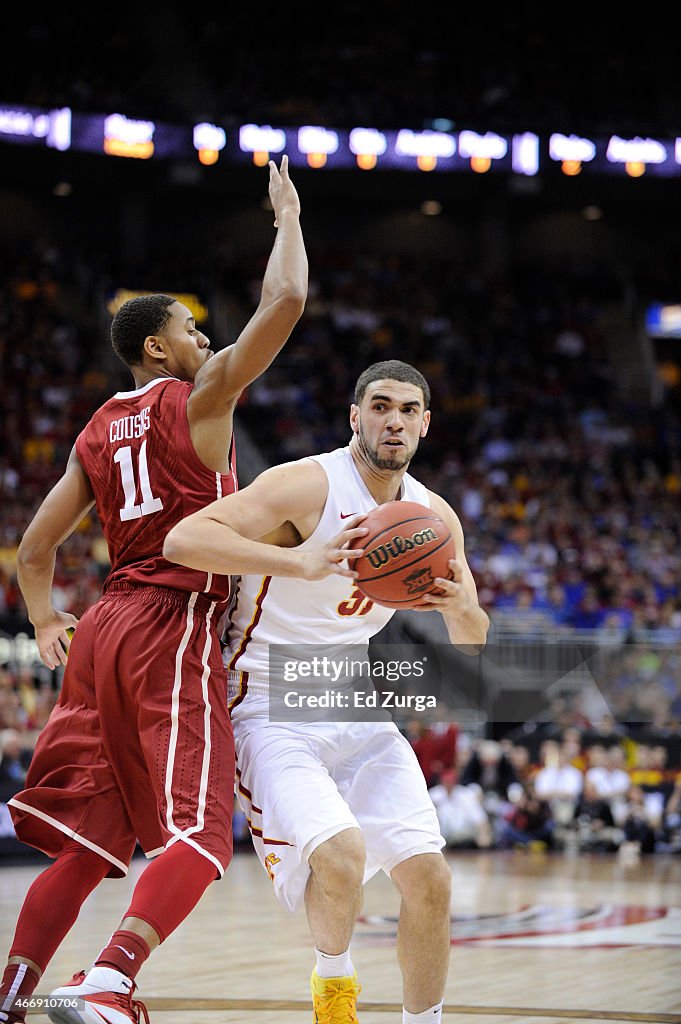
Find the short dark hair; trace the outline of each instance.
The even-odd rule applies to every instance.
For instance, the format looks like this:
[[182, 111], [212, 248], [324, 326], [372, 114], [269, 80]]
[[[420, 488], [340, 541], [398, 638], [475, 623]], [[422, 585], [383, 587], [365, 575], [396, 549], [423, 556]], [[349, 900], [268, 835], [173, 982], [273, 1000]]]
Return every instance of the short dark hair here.
[[392, 359], [378, 362], [371, 365], [362, 372], [355, 385], [355, 404], [360, 405], [369, 384], [375, 381], [385, 379], [396, 380], [400, 382], [412, 384], [420, 388], [423, 394], [425, 410], [430, 407], [430, 389], [428, 383], [420, 372], [409, 364], [399, 360]]
[[132, 298], [123, 303], [114, 315], [111, 327], [111, 340], [113, 349], [122, 361], [129, 367], [142, 364], [143, 359], [143, 348], [146, 337], [162, 332], [170, 318], [169, 307], [178, 300], [166, 294], [151, 294]]

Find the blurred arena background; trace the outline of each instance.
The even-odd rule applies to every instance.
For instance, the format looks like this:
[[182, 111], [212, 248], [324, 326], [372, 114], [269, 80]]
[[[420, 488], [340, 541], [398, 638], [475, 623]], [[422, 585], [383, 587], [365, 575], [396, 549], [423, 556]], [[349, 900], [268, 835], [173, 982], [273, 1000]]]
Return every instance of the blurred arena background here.
[[[111, 352], [108, 329], [115, 305], [134, 291], [167, 291], [189, 302], [217, 348], [231, 343], [252, 312], [273, 229], [267, 202], [267, 157], [290, 156], [310, 259], [310, 290], [306, 311], [280, 358], [240, 401], [236, 431], [241, 484], [267, 465], [343, 444], [348, 436], [347, 408], [356, 374], [369, 362], [397, 356], [418, 365], [433, 387], [433, 426], [413, 465], [415, 475], [444, 495], [461, 516], [482, 604], [492, 616], [491, 642], [474, 679], [459, 678], [451, 665], [449, 721], [401, 718], [441, 807], [451, 847], [589, 851], [663, 857], [681, 853], [681, 123], [674, 37], [661, 22], [630, 23], [596, 11], [554, 27], [544, 7], [531, 3], [496, 13], [489, 23], [473, 12], [346, 2], [328, 27], [285, 8], [213, 10], [199, 1], [187, 11], [56, 9], [12, 13], [0, 75], [0, 363], [2, 370], [0, 449], [0, 866], [28, 853], [14, 839], [5, 801], [21, 787], [35, 740], [55, 701], [61, 677], [40, 665], [15, 577], [16, 545], [39, 502], [61, 473], [76, 434], [98, 404], [130, 380]], [[98, 595], [109, 561], [97, 522], [89, 517], [60, 551], [54, 584], [62, 607], [78, 616]], [[430, 616], [399, 612], [381, 640], [433, 644], [442, 639]], [[249, 849], [244, 823], [236, 816], [237, 842]], [[467, 789], [451, 807], [446, 799], [458, 782]]]

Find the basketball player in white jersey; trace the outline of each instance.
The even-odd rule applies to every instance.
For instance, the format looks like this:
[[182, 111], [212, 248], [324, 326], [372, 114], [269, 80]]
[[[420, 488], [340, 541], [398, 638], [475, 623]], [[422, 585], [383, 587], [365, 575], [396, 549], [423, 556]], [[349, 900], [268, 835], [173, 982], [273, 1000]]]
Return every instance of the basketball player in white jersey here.
[[349, 418], [353, 434], [347, 447], [269, 469], [245, 488], [182, 520], [166, 537], [164, 556], [193, 568], [239, 576], [224, 652], [237, 756], [237, 791], [249, 821], [254, 845], [282, 904], [293, 912], [304, 903], [318, 959], [311, 980], [315, 1024], [356, 1021], [357, 977], [350, 955], [350, 942], [361, 905], [363, 884], [381, 868], [389, 875], [402, 897], [396, 950], [403, 978], [403, 1024], [440, 1024], [450, 948], [450, 871], [441, 851], [445, 844], [421, 769], [410, 745], [392, 721], [279, 721], [269, 714], [269, 645], [363, 645], [388, 622], [394, 611], [366, 600], [353, 584], [355, 576], [348, 544], [368, 532], [360, 525], [363, 516], [378, 505], [397, 499], [429, 505], [449, 526], [456, 543], [457, 560], [449, 562], [452, 580], [436, 579], [441, 593], [424, 595], [422, 609], [441, 611], [452, 643], [478, 651], [484, 646], [490, 620], [478, 603], [476, 587], [465, 557], [462, 526], [452, 507], [406, 472], [430, 421], [428, 383], [415, 368], [393, 359], [369, 367], [358, 379]]

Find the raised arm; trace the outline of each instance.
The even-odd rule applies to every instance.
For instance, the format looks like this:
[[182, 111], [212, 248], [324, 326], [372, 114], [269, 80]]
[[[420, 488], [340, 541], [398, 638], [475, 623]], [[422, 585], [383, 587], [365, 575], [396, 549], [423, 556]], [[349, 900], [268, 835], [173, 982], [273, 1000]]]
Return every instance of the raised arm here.
[[312, 460], [301, 460], [268, 469], [247, 487], [213, 503], [180, 521], [166, 536], [163, 553], [168, 560], [206, 571], [229, 575], [253, 574], [320, 579], [332, 573], [355, 578], [357, 574], [347, 566], [347, 559], [356, 557], [361, 551], [348, 552], [345, 547], [354, 538], [362, 535], [363, 529], [357, 525], [363, 517], [358, 515], [347, 521], [346, 528], [325, 545], [306, 551], [296, 549], [315, 529], [323, 511], [328, 491], [328, 480], [322, 468]]
[[465, 653], [473, 655], [479, 653], [485, 645], [489, 624], [489, 616], [479, 605], [476, 585], [465, 555], [464, 536], [459, 517], [441, 496], [429, 491], [431, 507], [450, 527], [455, 543], [456, 559], [449, 562], [452, 580], [437, 579], [438, 586], [444, 591], [442, 596], [427, 593], [419, 610], [436, 610], [442, 612], [451, 642]]
[[274, 161], [270, 161], [269, 190], [277, 231], [262, 283], [261, 299], [254, 314], [235, 342], [209, 359], [197, 374], [187, 405], [187, 413], [193, 445], [199, 457], [209, 468], [223, 472], [229, 471], [229, 452], [233, 426], [233, 412], [237, 399], [245, 387], [259, 377], [270, 365], [287, 340], [304, 310], [308, 286], [308, 262], [300, 224], [300, 204], [297, 192], [289, 177], [288, 158], [284, 155], [279, 172]]
[[188, 404], [190, 423], [204, 416], [214, 416], [217, 402], [223, 408], [233, 403], [247, 385], [259, 377], [270, 365], [287, 340], [304, 310], [308, 287], [308, 262], [300, 222], [300, 201], [296, 190], [289, 177], [288, 158], [283, 156], [280, 172], [274, 161], [270, 161], [269, 193], [275, 216], [276, 236], [263, 279], [259, 305], [235, 343], [219, 352], [202, 367], [196, 377], [194, 388]]
[[74, 446], [71, 452], [64, 475], [46, 496], [24, 534], [17, 552], [17, 579], [27, 607], [29, 618], [35, 629], [35, 636], [41, 658], [49, 668], [54, 669], [60, 663], [65, 664], [70, 639], [66, 630], [77, 625], [77, 620], [73, 615], [57, 610], [52, 603], [52, 589], [57, 549], [76, 528], [95, 501], [89, 480], [77, 458]]

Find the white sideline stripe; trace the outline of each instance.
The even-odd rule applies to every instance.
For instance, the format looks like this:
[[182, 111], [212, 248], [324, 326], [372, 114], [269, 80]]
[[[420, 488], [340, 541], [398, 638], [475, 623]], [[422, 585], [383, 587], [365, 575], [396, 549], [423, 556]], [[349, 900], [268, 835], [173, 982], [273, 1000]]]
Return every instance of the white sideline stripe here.
[[177, 842], [185, 842], [212, 863], [217, 869], [221, 878], [224, 874], [226, 868], [211, 854], [203, 848], [191, 838], [187, 835], [183, 833], [177, 833], [174, 837], [169, 840], [166, 848], [169, 848]]
[[215, 602], [211, 603], [205, 622], [207, 634], [202, 657], [202, 688], [205, 708], [204, 712], [205, 740], [196, 824], [183, 831], [173, 821], [173, 811], [172, 782], [179, 727], [179, 705], [182, 682], [182, 662], [193, 626], [194, 618], [194, 609], [198, 593], [192, 593], [188, 604], [187, 625], [176, 654], [175, 665], [175, 674], [171, 705], [171, 733], [165, 783], [165, 793], [167, 809], [166, 823], [168, 830], [173, 834], [166, 846], [166, 850], [177, 841], [185, 841], [215, 865], [222, 877], [225, 869], [215, 857], [189, 837], [195, 832], [203, 830], [211, 749], [210, 734], [210, 724], [211, 708], [208, 698], [207, 682], [210, 672], [208, 661], [211, 643], [210, 634], [210, 623], [215, 607]]
[[171, 700], [171, 733], [169, 741], [168, 758], [166, 769], [165, 789], [166, 807], [166, 824], [169, 831], [175, 834], [180, 832], [173, 820], [173, 813], [174, 807], [172, 793], [172, 781], [179, 727], [179, 699], [182, 682], [182, 662], [193, 626], [194, 608], [198, 596], [196, 592], [191, 594], [188, 605], [186, 628], [176, 653], [174, 682]]
[[202, 655], [203, 672], [201, 681], [204, 704], [204, 746], [196, 825], [184, 830], [184, 835], [188, 836], [203, 830], [205, 822], [205, 811], [211, 753], [212, 749], [211, 736], [211, 706], [209, 698], [207, 682], [210, 675], [210, 667], [208, 662], [211, 646], [210, 623], [215, 607], [215, 602], [212, 602], [206, 617], [206, 638]]
[[[17, 973], [5, 999], [0, 1008], [3, 1011], [9, 1011], [22, 983], [28, 968], [27, 964], [22, 963], [18, 967]], [[8, 1018], [3, 1015], [3, 1020]]]
[[62, 823], [41, 811], [36, 809], [11, 797], [9, 804], [34, 815], [102, 857], [122, 870], [126, 876], [128, 872], [128, 866], [116, 858], [111, 854], [105, 850], [66, 826]]

